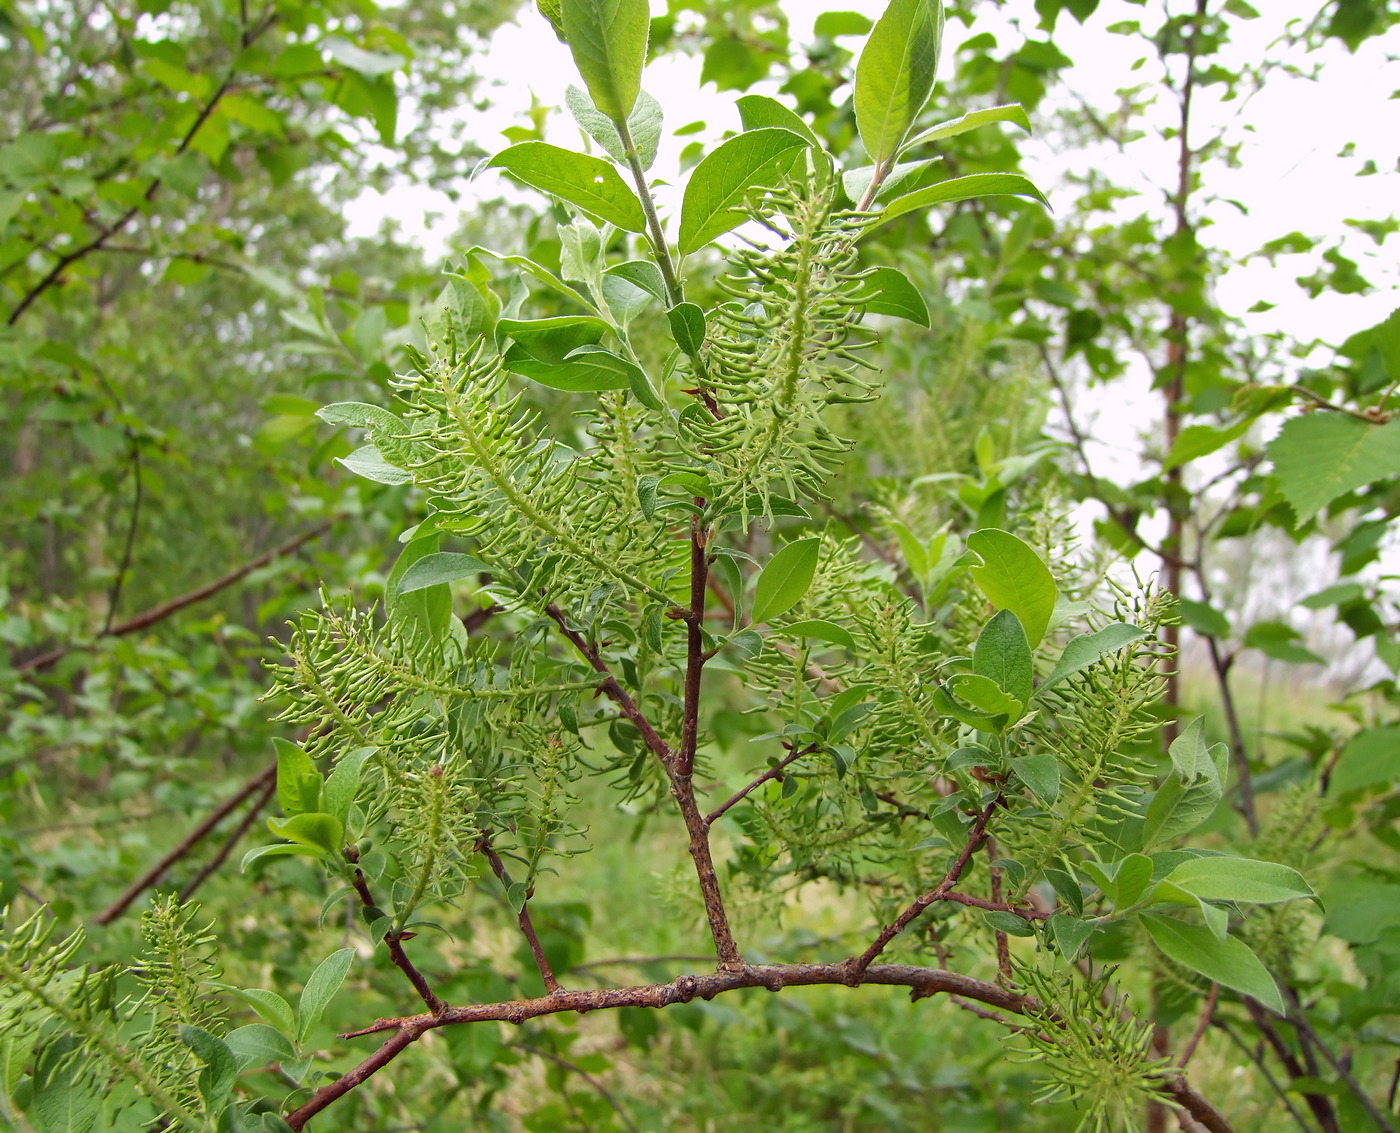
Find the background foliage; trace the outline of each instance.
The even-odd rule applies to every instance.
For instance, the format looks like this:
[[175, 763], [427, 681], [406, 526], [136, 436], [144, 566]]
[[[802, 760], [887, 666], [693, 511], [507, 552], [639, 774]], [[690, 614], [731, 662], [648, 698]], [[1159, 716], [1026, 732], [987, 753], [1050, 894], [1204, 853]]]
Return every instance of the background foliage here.
[[[119, 963], [123, 975], [92, 979], [30, 1037], [92, 1030], [121, 1003], [119, 1039], [163, 1076], [122, 1087], [193, 1110], [223, 1091], [214, 1057], [178, 1023], [208, 1034], [263, 1021], [278, 1038], [241, 1080], [272, 1109], [323, 1070], [347, 1070], [361, 1055], [332, 1036], [403, 1009], [402, 982], [335, 888], [301, 859], [236, 869], [244, 851], [267, 840], [262, 819], [292, 808], [269, 770], [274, 739], [305, 741], [307, 717], [272, 719], [265, 662], [278, 662], [292, 643], [287, 621], [318, 605], [318, 584], [347, 611], [396, 596], [401, 532], [425, 517], [423, 495], [347, 473], [358, 440], [313, 415], [326, 402], [388, 403], [405, 344], [444, 330], [442, 310], [469, 322], [484, 279], [511, 302], [507, 271], [475, 245], [523, 253], [567, 275], [567, 211], [513, 191], [481, 208], [457, 238], [446, 292], [439, 266], [389, 231], [370, 241], [345, 238], [344, 205], [365, 189], [403, 179], [456, 191], [498, 140], [434, 125], [471, 119], [474, 59], [512, 5], [0, 3], [0, 334], [4, 741], [0, 744], [0, 903], [11, 906], [3, 973], [18, 979]], [[983, 617], [961, 541], [983, 527], [1013, 527], [1050, 562], [1068, 602], [1139, 601], [1133, 570], [1181, 598], [1163, 611], [1182, 673], [1143, 700], [1164, 726], [1122, 749], [1164, 783], [1167, 743], [1195, 719], [1228, 750], [1227, 797], [1204, 827], [1202, 845], [1303, 870], [1324, 901], [1267, 906], [1235, 922], [1286, 1001], [1275, 1015], [1154, 953], [1143, 934], [1114, 930], [1094, 948], [1095, 961], [1127, 963], [1131, 1009], [1156, 1028], [1147, 1036], [1175, 1054], [1207, 1019], [1190, 1069], [1201, 1089], [1241, 1127], [1392, 1128], [1400, 935], [1393, 544], [1399, 453], [1390, 397], [1400, 383], [1400, 317], [1329, 333], [1251, 336], [1220, 306], [1219, 281], [1239, 257], [1210, 242], [1252, 94], [1344, 49], [1370, 59], [1400, 11], [1388, 0], [1333, 0], [1286, 26], [1262, 6], [1005, 1], [950, 7], [949, 18], [998, 27], [945, 58], [920, 126], [1019, 102], [1036, 136], [1084, 160], [1043, 185], [1054, 214], [1018, 197], [990, 197], [896, 218], [863, 246], [864, 263], [908, 272], [928, 308], [927, 331], [910, 322], [882, 335], [869, 356], [887, 372], [881, 401], [833, 411], [832, 428], [857, 442], [811, 517], [781, 519], [773, 547], [818, 535], [844, 549], [850, 573], [822, 579], [812, 619], [836, 620], [861, 563], [882, 567], [916, 594], [943, 647], [969, 646]], [[612, 1014], [445, 1028], [398, 1084], [349, 1094], [333, 1118], [341, 1127], [1061, 1129], [1077, 1119], [1067, 1101], [1031, 1104], [1045, 1068], [1007, 1057], [997, 1029], [937, 998], [910, 1008], [892, 987], [697, 1002]], [[531, 912], [553, 969], [571, 987], [669, 979], [708, 950], [682, 842], [624, 724], [577, 756], [634, 777], [622, 807], [590, 779], [562, 777], [567, 809], [514, 779], [511, 874], [539, 881]], [[918, 844], [945, 834], [933, 799], [900, 794], [880, 833], [903, 839], [903, 864], [872, 871], [864, 850], [777, 859], [790, 799], [822, 777], [773, 779], [716, 845], [751, 960], [856, 950], [940, 869], [917, 858]], [[738, 95], [756, 88], [796, 109], [831, 153], [864, 162], [849, 77], [869, 20], [832, 11], [817, 20], [814, 42], [794, 43], [778, 5], [673, 5], [650, 22], [650, 56], [697, 55], [705, 82]], [[471, 851], [481, 829], [458, 829], [454, 864], [434, 879], [457, 903], [453, 936], [419, 938], [420, 966], [452, 1002], [509, 1000], [545, 990], [514, 927], [525, 889], [502, 883]], [[29, 1045], [19, 1019], [4, 1046], [3, 1114], [19, 1128], [141, 1127], [139, 1102], [113, 1117], [82, 1090], [61, 1044]], [[1344, 232], [1319, 232], [1300, 201], [1297, 231], [1279, 232], [1251, 258], [1282, 262], [1311, 296], [1364, 293], [1385, 276], [1393, 218], [1359, 217]], [[771, 649], [747, 686], [714, 672], [718, 697], [697, 775], [714, 806], [784, 753], [745, 710], [791, 679]], [[1160, 423], [1144, 437], [1129, 477], [1104, 473], [1084, 410], [1149, 382]], [[1020, 171], [1027, 141], [1014, 116], [947, 137], [915, 178]], [[1102, 64], [1072, 57], [1079, 24], [1109, 28], [1140, 64], [1113, 106], [1075, 98], [1077, 70]], [[985, 964], [975, 939], [932, 915], [909, 954]], [[455, 612], [484, 641], [510, 642], [491, 588], [458, 587]], [[707, 253], [690, 261], [687, 294], [707, 309], [725, 298], [723, 260]], [[277, 988], [301, 1009], [289, 1025], [275, 1003], [199, 996], [200, 979], [233, 988]], [[665, 362], [656, 310], [637, 315], [638, 361], [653, 375]], [[570, 403], [529, 395], [545, 424], [580, 445]], [[523, 144], [563, 108], [524, 109], [508, 140]], [[1129, 189], [1099, 171], [1140, 159], [1146, 171]], [[529, 313], [571, 310], [566, 298], [537, 288]], [[1218, 131], [1206, 106], [1245, 108]], [[1242, 64], [1232, 39], [1270, 43]], [[538, 683], [571, 684], [578, 671], [537, 673]], [[583, 852], [545, 867], [539, 848]], [[1061, 1084], [1085, 1064], [1049, 1062]], [[149, 891], [199, 900], [184, 912]], [[604, 716], [603, 703], [580, 697], [576, 712]]]

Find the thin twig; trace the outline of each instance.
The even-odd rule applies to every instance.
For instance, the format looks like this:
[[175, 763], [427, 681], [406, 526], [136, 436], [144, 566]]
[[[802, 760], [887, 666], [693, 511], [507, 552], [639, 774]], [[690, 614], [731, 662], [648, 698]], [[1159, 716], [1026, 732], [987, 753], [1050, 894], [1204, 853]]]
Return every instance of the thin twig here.
[[766, 782], [776, 779], [781, 780], [787, 767], [798, 759], [818, 751], [820, 745], [812, 744], [805, 748], [797, 749], [792, 752], [735, 793], [723, 803], [705, 816], [704, 822], [708, 828], [725, 813]]
[[961, 851], [943, 878], [934, 889], [913, 901], [890, 925], [886, 926], [863, 953], [846, 961], [850, 983], [857, 984], [864, 982], [864, 973], [889, 942], [931, 905], [948, 897], [974, 854], [986, 837], [988, 824], [996, 808], [1003, 800], [999, 793], [988, 803], [975, 822]]
[[102, 631], [103, 635], [110, 634], [125, 582], [131, 568], [143, 499], [143, 485], [140, 440], [129, 431], [131, 450], [131, 465], [133, 480], [133, 493], [130, 516], [121, 561], [108, 593], [107, 612]]
[[[1295, 1081], [1300, 1078], [1310, 1077], [1270, 1020], [1267, 1009], [1251, 997], [1245, 996], [1243, 1001], [1259, 1031], [1279, 1059], [1290, 1079]], [[1342, 1133], [1330, 1100], [1326, 1095], [1304, 1092], [1303, 1098], [1324, 1133]]]
[[209, 860], [180, 892], [178, 900], [182, 903], [187, 902], [206, 880], [220, 868], [237, 845], [259, 819], [264, 808], [276, 790], [276, 778], [274, 774], [254, 801], [248, 812]]
[[[326, 533], [334, 523], [333, 519], [257, 556], [231, 571], [197, 588], [144, 611], [125, 621], [117, 624], [100, 636], [118, 637], [141, 631], [188, 607], [214, 595], [239, 581], [255, 570], [278, 558], [291, 554], [307, 543]], [[81, 647], [70, 643], [19, 663], [14, 667], [19, 671], [30, 671], [51, 666], [71, 651]]]
[[1177, 1061], [1177, 1066], [1182, 1069], [1186, 1067], [1212, 1021], [1218, 997], [1219, 987], [1218, 983], [1212, 982], [1205, 1002], [1202, 1008], [1196, 1027], [1182, 1051]]
[[1320, 1038], [1308, 1019], [1302, 1006], [1292, 988], [1286, 986], [1282, 989], [1289, 1005], [1288, 1018], [1300, 1033], [1300, 1037], [1306, 1037], [1323, 1056], [1382, 1133], [1395, 1133], [1395, 1127], [1385, 1116], [1345, 1065]]
[[[433, 991], [425, 978], [410, 961], [402, 946], [403, 932], [390, 930], [384, 934], [384, 941], [393, 963], [403, 972], [433, 1016], [439, 1016], [448, 1009], [448, 1004]], [[360, 852], [351, 844], [344, 849], [345, 859], [353, 865], [352, 886], [366, 909], [374, 909], [378, 907], [368, 886], [368, 881], [358, 864]]]
[[232, 796], [214, 810], [176, 845], [130, 885], [114, 902], [93, 919], [96, 924], [107, 925], [122, 915], [132, 902], [146, 890], [159, 882], [169, 868], [184, 857], [201, 841], [229, 814], [248, 798], [271, 782], [275, 789], [276, 765], [272, 764], [250, 779]]
[[[553, 972], [534, 927], [528, 909], [528, 900], [522, 901], [517, 917], [518, 926], [533, 956], [547, 993], [552, 995], [560, 991], [561, 987]], [[506, 892], [509, 901], [510, 878], [502, 860], [491, 844], [489, 834], [483, 833], [477, 843], [477, 848], [487, 859], [495, 875]]]
[[637, 1127], [612, 1093], [595, 1078], [576, 1064], [552, 1052], [524, 1043], [507, 1043], [508, 1047], [528, 1052], [552, 1062], [584, 1079], [612, 1108], [626, 1127], [636, 1133]]
[[1299, 1127], [1305, 1133], [1315, 1133], [1297, 1109], [1281, 1084], [1277, 1080], [1264, 1061], [1261, 1054], [1247, 1045], [1223, 1020], [1215, 1019], [1213, 1025], [1222, 1030], [1233, 1043], [1250, 1059]]

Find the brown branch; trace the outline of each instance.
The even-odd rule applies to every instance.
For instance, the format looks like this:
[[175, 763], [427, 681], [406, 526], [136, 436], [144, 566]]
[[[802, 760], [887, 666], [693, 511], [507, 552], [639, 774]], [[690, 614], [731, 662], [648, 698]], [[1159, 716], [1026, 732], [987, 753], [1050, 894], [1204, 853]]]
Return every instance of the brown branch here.
[[[98, 637], [119, 637], [143, 630], [188, 607], [214, 595], [239, 581], [255, 570], [278, 558], [291, 554], [302, 546], [328, 532], [336, 520], [332, 519], [292, 539], [257, 556], [231, 571], [197, 588], [144, 611], [104, 632]], [[19, 672], [47, 668], [79, 646], [70, 644], [58, 647], [48, 652], [19, 663], [15, 667]]]
[[196, 874], [180, 892], [178, 898], [181, 903], [187, 902], [206, 880], [220, 868], [233, 850], [260, 817], [264, 808], [276, 790], [276, 777], [274, 772], [246, 814], [213, 856]]
[[[530, 949], [547, 993], [551, 995], [558, 993], [561, 989], [545, 954], [533, 925], [526, 901], [522, 901], [517, 917], [518, 926]], [[506, 892], [508, 900], [511, 882], [502, 860], [492, 846], [489, 834], [483, 833], [477, 843], [477, 848], [488, 860], [495, 875]]]
[[[149, 184], [140, 203], [132, 206], [116, 219], [99, 229], [97, 235], [84, 244], [61, 256], [54, 265], [21, 299], [7, 319], [7, 325], [14, 326], [29, 307], [58, 282], [69, 267], [89, 254], [102, 248], [110, 238], [121, 232], [140, 211], [143, 205], [153, 200], [163, 183], [162, 177], [156, 177]], [[214, 112], [223, 98], [234, 87], [234, 73], [232, 69], [202, 107], [174, 152], [177, 157], [185, 153], [200, 130]], [[270, 7], [254, 29], [245, 26], [242, 38], [245, 48], [263, 34], [277, 19]]]
[[[392, 961], [410, 982], [433, 1016], [439, 1016], [448, 1009], [448, 1004], [433, 991], [425, 978], [410, 961], [401, 944], [406, 933], [392, 930], [384, 934], [384, 941]], [[369, 888], [366, 877], [358, 865], [359, 857], [358, 848], [348, 845], [344, 851], [346, 859], [353, 865], [352, 886], [366, 909], [378, 909], [377, 905]]]
[[870, 965], [890, 941], [932, 904], [947, 899], [974, 854], [986, 837], [988, 824], [996, 808], [1003, 800], [999, 793], [983, 810], [974, 824], [963, 847], [943, 878], [934, 889], [915, 900], [889, 925], [885, 927], [860, 957], [851, 957], [846, 962], [850, 982], [855, 985], [863, 982], [865, 974]]
[[[1292, 1081], [1309, 1076], [1293, 1052], [1273, 1025], [1266, 1008], [1255, 999], [1245, 996], [1243, 1001], [1256, 1026], [1274, 1052]], [[1304, 1092], [1303, 1098], [1324, 1133], [1341, 1133], [1335, 1112], [1327, 1095]]]
[[1262, 1044], [1257, 1048], [1250, 1047], [1223, 1020], [1216, 1018], [1212, 1024], [1225, 1033], [1228, 1039], [1251, 1061], [1303, 1133], [1314, 1133], [1311, 1128], [1266, 1064], [1262, 1056]]
[[[687, 632], [686, 666], [683, 689], [682, 730], [679, 757], [676, 761], [676, 773], [689, 778], [693, 771], [697, 742], [703, 669], [706, 659], [703, 628], [706, 605], [706, 587], [708, 572], [705, 532], [701, 525], [701, 515], [691, 516], [690, 559], [690, 607], [686, 618]], [[694, 501], [697, 508], [703, 508], [705, 500], [697, 496]]]
[[1177, 1066], [1182, 1069], [1186, 1067], [1212, 1021], [1218, 997], [1219, 987], [1218, 983], [1212, 982], [1195, 1029], [1182, 1051], [1177, 1061]]
[[145, 890], [158, 883], [169, 868], [184, 857], [200, 842], [229, 814], [248, 798], [271, 783], [275, 789], [276, 765], [272, 764], [250, 779], [233, 795], [213, 811], [175, 846], [129, 886], [114, 902], [94, 918], [94, 923], [101, 925], [109, 924], [123, 914], [126, 910]]
[[1352, 1074], [1343, 1061], [1335, 1056], [1328, 1046], [1324, 1044], [1307, 1018], [1302, 1006], [1292, 988], [1285, 986], [1283, 992], [1288, 1002], [1289, 1011], [1288, 1018], [1298, 1032], [1300, 1039], [1306, 1039], [1321, 1053], [1360, 1105], [1382, 1133], [1395, 1133], [1394, 1126], [1383, 1114]]
[[1230, 659], [1222, 655], [1218, 639], [1213, 635], [1205, 635], [1231, 738], [1232, 755], [1240, 793], [1240, 811], [1245, 819], [1252, 837], [1258, 835], [1259, 827], [1247, 751], [1229, 679]]
[[781, 781], [784, 770], [796, 760], [819, 750], [819, 745], [813, 744], [807, 747], [794, 750], [780, 761], [739, 790], [718, 807], [705, 816], [704, 820], [707, 827], [711, 826], [725, 813], [766, 782], [776, 779]]
[[[294, 1130], [301, 1130], [316, 1115], [372, 1076], [430, 1030], [449, 1025], [496, 1021], [519, 1025], [531, 1019], [568, 1012], [583, 1012], [630, 1007], [659, 1009], [700, 998], [707, 1001], [722, 993], [749, 988], [764, 988], [773, 992], [795, 986], [836, 986], [849, 984], [849, 962], [777, 965], [745, 965], [740, 969], [679, 977], [667, 983], [591, 990], [565, 990], [555, 995], [520, 1001], [451, 1007], [440, 1013], [379, 1020], [373, 1026], [340, 1036], [345, 1039], [392, 1031], [388, 1040], [368, 1058], [340, 1078], [319, 1088], [305, 1103], [285, 1117]], [[942, 993], [1020, 1015], [1034, 1004], [1025, 997], [997, 985], [945, 970], [907, 965], [872, 965], [862, 974], [864, 984], [909, 987], [911, 1002]], [[1233, 1133], [1229, 1124], [1208, 1101], [1180, 1079], [1172, 1079], [1161, 1087], [1212, 1133]]]

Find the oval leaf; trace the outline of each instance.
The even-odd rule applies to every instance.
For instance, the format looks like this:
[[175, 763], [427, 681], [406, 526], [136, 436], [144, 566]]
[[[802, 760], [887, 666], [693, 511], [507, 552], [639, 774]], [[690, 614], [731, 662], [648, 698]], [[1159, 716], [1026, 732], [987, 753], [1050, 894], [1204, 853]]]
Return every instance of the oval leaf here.
[[560, 11], [565, 39], [596, 108], [615, 124], [628, 119], [638, 98], [649, 33], [649, 6], [646, 0], [561, 0]]
[[853, 100], [858, 131], [866, 150], [877, 165], [888, 163], [897, 153], [932, 90], [941, 47], [944, 20], [941, 0], [892, 0], [870, 34], [857, 65]]
[[489, 166], [505, 169], [518, 179], [535, 188], [573, 204], [591, 217], [634, 232], [643, 232], [646, 227], [646, 219], [640, 202], [611, 163], [603, 159], [562, 149], [540, 141], [527, 141], [507, 148], [490, 159]]
[[1253, 997], [1278, 1014], [1284, 1014], [1284, 1005], [1274, 979], [1251, 949], [1236, 938], [1217, 939], [1210, 929], [1154, 914], [1142, 914], [1141, 919], [1158, 948], [1169, 958], [1187, 968], [1239, 993]]
[[1043, 638], [1056, 602], [1057, 588], [1048, 567], [1029, 545], [1008, 532], [990, 528], [973, 532], [967, 539], [967, 547], [982, 559], [982, 565], [972, 567], [970, 571], [973, 580], [989, 601], [1000, 609], [1013, 611], [1024, 628], [1030, 647], [1034, 648]]
[[489, 566], [472, 555], [446, 552], [434, 552], [419, 559], [407, 568], [399, 582], [398, 593], [404, 594], [424, 589], [431, 586], [448, 583], [489, 571]]
[[1026, 632], [1015, 613], [1008, 609], [995, 614], [983, 629], [974, 647], [973, 671], [994, 681], [1003, 691], [1024, 704], [1029, 701], [1033, 690], [1032, 655]]
[[852, 650], [857, 650], [857, 644], [851, 633], [842, 626], [826, 620], [816, 619], [796, 622], [784, 628], [784, 633], [793, 633], [804, 637], [823, 641]]
[[311, 1029], [319, 1020], [325, 1009], [343, 982], [355, 954], [353, 948], [344, 948], [333, 953], [318, 965], [308, 978], [301, 994], [297, 1011], [298, 1025], [296, 1038], [298, 1043], [304, 1042]]
[[696, 251], [746, 219], [738, 207], [753, 188], [777, 184], [782, 157], [797, 148], [810, 145], [806, 137], [785, 128], [766, 127], [740, 134], [724, 142], [702, 160], [691, 173], [684, 192], [679, 235], [679, 249], [682, 255]]
[[1031, 127], [1028, 117], [1020, 104], [1007, 104], [969, 112], [957, 118], [940, 123], [917, 135], [906, 144], [905, 149], [955, 136], [987, 124], [1002, 121], [1011, 121], [1030, 134]]
[[776, 553], [763, 569], [757, 580], [751, 619], [754, 624], [763, 623], [787, 611], [799, 602], [812, 583], [819, 555], [820, 537], [810, 537], [787, 544]]
[[1225, 856], [1209, 856], [1189, 860], [1176, 867], [1166, 879], [1203, 900], [1219, 900], [1258, 904], [1270, 904], [1317, 896], [1315, 892], [1299, 872], [1282, 864]]
[[1078, 635], [1069, 642], [1052, 671], [1037, 689], [1037, 695], [1075, 673], [1091, 666], [1105, 656], [1115, 652], [1132, 642], [1148, 636], [1148, 630], [1125, 623], [1114, 623], [1096, 632]]
[[1021, 175], [1006, 173], [975, 173], [943, 181], [898, 198], [877, 215], [865, 230], [867, 232], [905, 214], [927, 208], [933, 205], [1000, 195], [1029, 197], [1049, 207], [1048, 201], [1034, 184]]

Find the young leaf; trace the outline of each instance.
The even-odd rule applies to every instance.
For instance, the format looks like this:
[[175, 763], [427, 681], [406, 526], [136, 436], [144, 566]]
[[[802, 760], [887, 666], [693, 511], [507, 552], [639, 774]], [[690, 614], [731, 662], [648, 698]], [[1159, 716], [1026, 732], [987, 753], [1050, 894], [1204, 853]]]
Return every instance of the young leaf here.
[[1204, 777], [1191, 782], [1185, 782], [1176, 775], [1169, 775], [1158, 790], [1149, 805], [1144, 820], [1142, 839], [1144, 850], [1192, 830], [1208, 819], [1217, 807], [1223, 795], [1222, 783], [1217, 779]]
[[309, 755], [299, 746], [281, 738], [274, 738], [273, 742], [277, 758], [277, 792], [279, 804], [285, 816], [292, 817], [308, 809], [304, 804], [303, 782], [307, 777], [320, 778]]
[[290, 1005], [280, 994], [264, 989], [232, 989], [234, 994], [251, 1005], [258, 1015], [286, 1035], [292, 1035], [295, 1027], [293, 1011]]
[[490, 567], [472, 555], [446, 552], [435, 552], [423, 556], [406, 569], [399, 582], [398, 591], [400, 595], [451, 582], [489, 571]]
[[1010, 610], [1003, 610], [992, 617], [980, 634], [974, 647], [973, 660], [973, 671], [991, 679], [1005, 692], [1023, 704], [1029, 702], [1033, 689], [1032, 655], [1026, 633], [1015, 613]]
[[316, 851], [328, 857], [339, 855], [343, 846], [344, 836], [343, 825], [339, 819], [329, 813], [301, 813], [285, 820], [267, 819], [268, 828], [276, 836]]
[[1009, 121], [1019, 126], [1029, 134], [1032, 127], [1023, 108], [1018, 104], [1007, 104], [977, 110], [966, 113], [957, 118], [940, 123], [922, 132], [907, 142], [901, 149], [907, 150], [925, 144], [950, 138], [985, 125], [1000, 121]]
[[341, 755], [326, 781], [323, 793], [325, 810], [344, 824], [347, 820], [350, 807], [358, 792], [364, 762], [377, 752], [378, 748], [366, 746], [354, 749]]
[[655, 263], [642, 260], [633, 260], [614, 265], [606, 269], [605, 278], [615, 276], [623, 279], [664, 303], [667, 299], [667, 292], [663, 276]]
[[1384, 727], [1361, 732], [1348, 742], [1328, 781], [1328, 797], [1335, 797], [1350, 791], [1390, 782], [1400, 777], [1400, 728]]
[[646, 219], [640, 202], [612, 164], [602, 159], [566, 150], [538, 141], [527, 141], [507, 148], [490, 159], [488, 166], [502, 168], [526, 184], [575, 205], [590, 217], [635, 232], [643, 232], [646, 227]]
[[373, 482], [390, 485], [400, 485], [412, 482], [412, 473], [387, 462], [374, 444], [368, 444], [343, 457], [335, 457], [336, 461], [352, 473]]
[[792, 542], [781, 548], [767, 563], [757, 579], [751, 619], [754, 624], [761, 624], [785, 612], [799, 602], [812, 583], [819, 556], [820, 537], [811, 537]]
[[198, 1090], [209, 1111], [217, 1112], [222, 1108], [233, 1088], [239, 1073], [238, 1063], [232, 1051], [224, 1041], [199, 1027], [180, 1023], [178, 1032], [181, 1040], [205, 1065], [198, 1078]]
[[854, 91], [854, 107], [858, 131], [869, 156], [877, 166], [891, 162], [931, 93], [941, 49], [944, 16], [941, 0], [892, 0], [872, 30], [857, 64]]
[[407, 572], [418, 562], [439, 552], [440, 532], [427, 531], [410, 540], [403, 548], [385, 583], [385, 601], [390, 623], [403, 626], [415, 626], [435, 639], [442, 638], [448, 631], [452, 616], [452, 598], [449, 586], [445, 583], [434, 584], [408, 592], [401, 591], [401, 583]]
[[974, 708], [991, 716], [1005, 715], [1009, 720], [1019, 719], [1024, 707], [1024, 702], [1006, 693], [994, 680], [982, 675], [964, 673], [949, 677], [945, 684], [948, 691]]
[[943, 181], [895, 199], [866, 226], [863, 232], [868, 232], [900, 216], [925, 209], [932, 205], [1004, 195], [1029, 197], [1049, 207], [1048, 201], [1034, 184], [1021, 175], [1005, 173], [974, 173]]
[[1136, 904], [1151, 883], [1154, 870], [1152, 859], [1142, 854], [1131, 854], [1116, 863], [1116, 870], [1113, 876], [1113, 891], [1110, 895], [1116, 908], [1126, 908]]
[[868, 312], [905, 319], [924, 327], [930, 326], [930, 317], [927, 303], [919, 291], [904, 273], [893, 267], [877, 267], [868, 273], [862, 281], [865, 286], [859, 298]]
[[1143, 913], [1141, 919], [1153, 941], [1167, 957], [1189, 969], [1239, 993], [1253, 997], [1278, 1014], [1285, 1012], [1283, 1002], [1274, 979], [1249, 947], [1234, 937], [1218, 940], [1210, 929], [1155, 914]]
[[615, 124], [627, 120], [638, 98], [642, 71], [645, 63], [649, 28], [649, 6], [646, 0], [561, 0], [561, 19], [565, 39], [597, 109]]
[[1297, 871], [1281, 864], [1226, 856], [1210, 856], [1191, 859], [1177, 866], [1166, 879], [1203, 900], [1221, 900], [1257, 904], [1273, 904], [1301, 898], [1317, 897], [1315, 892]]
[[308, 978], [300, 996], [297, 1012], [297, 1044], [303, 1043], [314, 1025], [319, 1021], [326, 1007], [337, 992], [347, 973], [355, 954], [353, 948], [344, 948], [333, 953], [318, 965]]
[[605, 321], [598, 317], [574, 315], [532, 320], [501, 319], [497, 326], [498, 339], [510, 338], [525, 354], [545, 362], [562, 363], [569, 353], [584, 345], [596, 344], [611, 329]]
[[1048, 924], [1058, 950], [1066, 961], [1073, 961], [1077, 958], [1085, 943], [1094, 932], [1094, 926], [1074, 916], [1058, 912], [1050, 918]]
[[[617, 162], [626, 163], [625, 148], [619, 132], [611, 119], [597, 109], [585, 91], [571, 85], [566, 88], [565, 104], [582, 130], [590, 136]], [[662, 131], [662, 108], [655, 98], [644, 91], [640, 91], [635, 105], [628, 118], [628, 128], [644, 169], [650, 168], [655, 159]]]
[[1052, 806], [1058, 799], [1061, 780], [1061, 770], [1057, 760], [1053, 753], [1043, 752], [1037, 754], [1020, 757], [1012, 760], [1012, 768], [1018, 778], [1043, 802], [1048, 806]]
[[227, 1046], [236, 1059], [241, 1070], [251, 1067], [296, 1060], [296, 1052], [288, 1038], [278, 1030], [266, 1024], [256, 1023], [237, 1028], [224, 1038]]
[[780, 127], [802, 135], [814, 147], [821, 147], [820, 140], [801, 116], [775, 99], [766, 96], [749, 94], [736, 99], [743, 131], [751, 131], [766, 127]]
[[693, 252], [744, 221], [744, 213], [738, 208], [752, 189], [777, 184], [782, 157], [795, 149], [812, 144], [804, 137], [786, 128], [766, 127], [742, 133], [724, 142], [702, 160], [691, 173], [683, 195], [678, 248], [683, 255]]
[[1062, 680], [1094, 664], [1102, 658], [1117, 651], [1132, 642], [1148, 636], [1148, 631], [1139, 627], [1124, 623], [1113, 623], [1096, 632], [1078, 635], [1069, 642], [1052, 671], [1036, 690], [1037, 695]]
[[695, 356], [699, 353], [705, 337], [706, 321], [703, 310], [695, 303], [683, 302], [668, 310], [667, 315], [673, 337], [682, 351], [688, 355]]
[[824, 620], [816, 619], [796, 622], [784, 628], [783, 632], [823, 641], [855, 651], [858, 645], [850, 632], [838, 624]]
[[1222, 428], [1206, 425], [1191, 425], [1181, 430], [1163, 462], [1163, 472], [1168, 471], [1215, 451], [1244, 435], [1255, 421], [1255, 417], [1247, 417], [1231, 426]]
[[1294, 511], [1298, 525], [1306, 522], [1339, 496], [1381, 479], [1400, 474], [1400, 417], [1379, 425], [1342, 413], [1321, 411], [1288, 420], [1267, 448], [1282, 494]]
[[981, 558], [983, 564], [971, 568], [970, 575], [987, 599], [1000, 609], [1013, 611], [1024, 628], [1030, 647], [1034, 648], [1044, 636], [1057, 596], [1057, 588], [1048, 568], [1032, 548], [1014, 535], [997, 529], [987, 528], [972, 533], [967, 539], [967, 547]]

